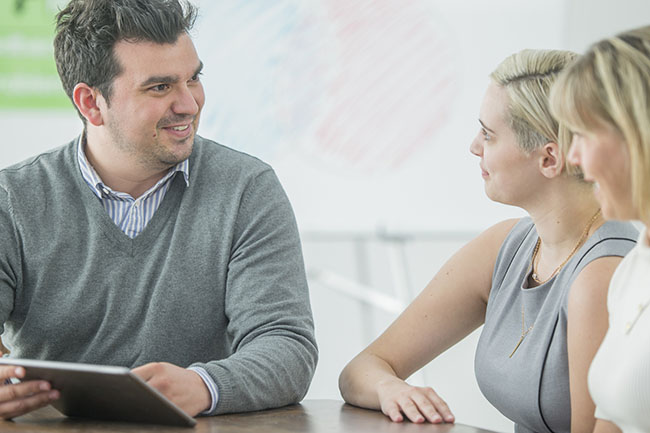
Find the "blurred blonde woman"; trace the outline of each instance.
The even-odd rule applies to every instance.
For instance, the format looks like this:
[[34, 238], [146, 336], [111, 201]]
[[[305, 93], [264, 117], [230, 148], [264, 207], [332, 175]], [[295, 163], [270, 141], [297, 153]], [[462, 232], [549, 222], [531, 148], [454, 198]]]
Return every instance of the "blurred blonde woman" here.
[[405, 379], [484, 323], [475, 357], [475, 371], [481, 391], [495, 407], [515, 423], [515, 432], [549, 432], [592, 431], [594, 407], [587, 390], [587, 370], [606, 330], [607, 318], [604, 302], [611, 275], [623, 256], [633, 247], [637, 232], [628, 223], [604, 222], [590, 186], [582, 180], [579, 172], [567, 170], [566, 159], [558, 144], [559, 125], [551, 114], [548, 99], [551, 86], [561, 70], [576, 57], [571, 52], [524, 50], [504, 60], [493, 73], [480, 109], [478, 133], [469, 150], [480, 159], [480, 173], [484, 180], [486, 194], [492, 200], [524, 209], [531, 216], [518, 220], [507, 220], [492, 226], [457, 252], [438, 272], [421, 293], [387, 330], [349, 363], [340, 375], [339, 386], [345, 400], [354, 405], [381, 410], [396, 423], [408, 418], [413, 422], [454, 422], [454, 417], [444, 400], [432, 388], [410, 386]]
[[558, 116], [568, 124], [574, 133], [568, 159], [583, 168], [586, 180], [594, 183], [595, 194], [602, 207], [604, 217], [609, 220], [639, 220], [645, 225], [636, 246], [622, 262], [612, 278], [607, 303], [609, 314], [609, 329], [589, 371], [589, 388], [596, 405], [596, 432], [613, 432], [621, 430], [632, 433], [650, 431], [650, 233], [648, 229], [650, 222], [650, 26], [629, 31], [597, 43], [562, 76], [553, 92], [553, 107]]

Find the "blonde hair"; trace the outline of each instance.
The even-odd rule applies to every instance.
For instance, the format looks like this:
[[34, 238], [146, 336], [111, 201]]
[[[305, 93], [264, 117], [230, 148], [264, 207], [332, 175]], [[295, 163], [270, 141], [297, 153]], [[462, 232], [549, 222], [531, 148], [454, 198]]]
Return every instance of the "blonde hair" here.
[[588, 131], [610, 124], [620, 133], [629, 151], [631, 168], [632, 196], [633, 204], [643, 220], [647, 221], [650, 217], [650, 134], [650, 25], [625, 32], [592, 45], [586, 53], [562, 74], [552, 91], [551, 103], [554, 114], [571, 129]]
[[[490, 76], [493, 81], [504, 88], [508, 94], [510, 103], [507, 112], [509, 124], [513, 130], [519, 144], [524, 151], [531, 152], [549, 142], [559, 143], [569, 137], [569, 131], [560, 125], [551, 112], [549, 100], [552, 85], [561, 71], [578, 56], [575, 52], [556, 50], [523, 50], [510, 56], [500, 63]], [[568, 173], [581, 177], [581, 171], [567, 163], [565, 165]]]

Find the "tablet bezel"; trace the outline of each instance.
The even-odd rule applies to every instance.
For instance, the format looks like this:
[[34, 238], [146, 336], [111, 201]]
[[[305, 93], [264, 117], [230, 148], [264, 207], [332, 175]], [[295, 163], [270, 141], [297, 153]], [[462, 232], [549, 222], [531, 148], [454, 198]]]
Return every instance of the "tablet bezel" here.
[[60, 393], [60, 398], [51, 404], [66, 416], [118, 421], [139, 422], [190, 427], [196, 425], [196, 421], [163, 395], [125, 367], [14, 358], [2, 357], [0, 361], [0, 365], [20, 366], [25, 369], [26, 374], [22, 381], [31, 380], [45, 380], [51, 383], [52, 389], [57, 389]]

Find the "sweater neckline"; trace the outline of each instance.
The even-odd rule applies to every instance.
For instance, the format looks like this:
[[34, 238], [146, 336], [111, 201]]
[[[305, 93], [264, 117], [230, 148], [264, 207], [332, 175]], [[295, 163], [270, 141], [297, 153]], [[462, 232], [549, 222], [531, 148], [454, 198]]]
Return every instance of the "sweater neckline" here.
[[162, 202], [147, 225], [137, 237], [131, 238], [127, 235], [117, 226], [99, 200], [84, 180], [76, 156], [74, 143], [69, 147], [68, 157], [72, 159], [74, 170], [72, 174], [76, 180], [76, 184], [81, 193], [80, 197], [90, 218], [101, 227], [102, 232], [109, 238], [116, 247], [127, 252], [132, 255], [136, 255], [155, 241], [162, 227], [169, 218], [179, 206], [181, 197], [184, 189], [189, 187], [184, 184], [184, 180], [177, 175], [171, 180], [171, 184]]

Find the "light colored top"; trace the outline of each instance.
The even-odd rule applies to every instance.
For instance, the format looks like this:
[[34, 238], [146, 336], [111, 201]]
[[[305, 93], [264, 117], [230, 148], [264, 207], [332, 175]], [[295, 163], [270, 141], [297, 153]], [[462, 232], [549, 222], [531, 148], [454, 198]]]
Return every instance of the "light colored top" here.
[[297, 402], [305, 395], [315, 369], [317, 354], [308, 290], [297, 227], [290, 204], [272, 169], [261, 161], [197, 136], [189, 163], [192, 180], [188, 187], [181, 176], [176, 176], [154, 216], [140, 234], [132, 239], [117, 227], [78, 172], [76, 141], [0, 171], [0, 319], [4, 339], [13, 357], [134, 367], [151, 362], [168, 362], [183, 367], [194, 366], [204, 368], [220, 389], [215, 414], [258, 410]]
[[633, 433], [650, 432], [650, 248], [646, 240], [646, 228], [640, 236], [637, 245], [623, 260], [616, 270], [611, 282], [608, 295], [609, 329], [592, 363], [589, 373], [589, 388], [596, 407], [596, 417], [613, 422], [625, 433]]
[[[98, 174], [88, 160], [85, 153], [85, 142], [84, 133], [78, 138], [77, 153], [77, 160], [83, 179], [97, 197], [113, 222], [130, 238], [134, 238], [142, 232], [154, 215], [164, 198], [171, 185], [173, 178], [178, 173], [182, 173], [186, 186], [189, 186], [189, 160], [185, 159], [174, 166], [157, 183], [136, 199], [127, 193], [113, 190], [103, 182]], [[218, 400], [218, 388], [208, 373], [200, 367], [189, 367], [200, 376], [210, 393], [211, 403], [205, 414], [211, 413], [216, 407]]]
[[[531, 218], [523, 218], [513, 228], [504, 241], [497, 258], [486, 313], [485, 325], [478, 343], [475, 361], [475, 369], [479, 387], [488, 400], [502, 413], [514, 422], [516, 432], [570, 432], [570, 403], [567, 342], [568, 295], [573, 282], [583, 268], [595, 259], [607, 256], [623, 256], [634, 246], [638, 233], [630, 223], [606, 222], [594, 232], [555, 277], [540, 286], [529, 288], [527, 284], [533, 252], [538, 236]], [[525, 329], [533, 326], [513, 356], [509, 358], [522, 333], [522, 305], [525, 312]]]

